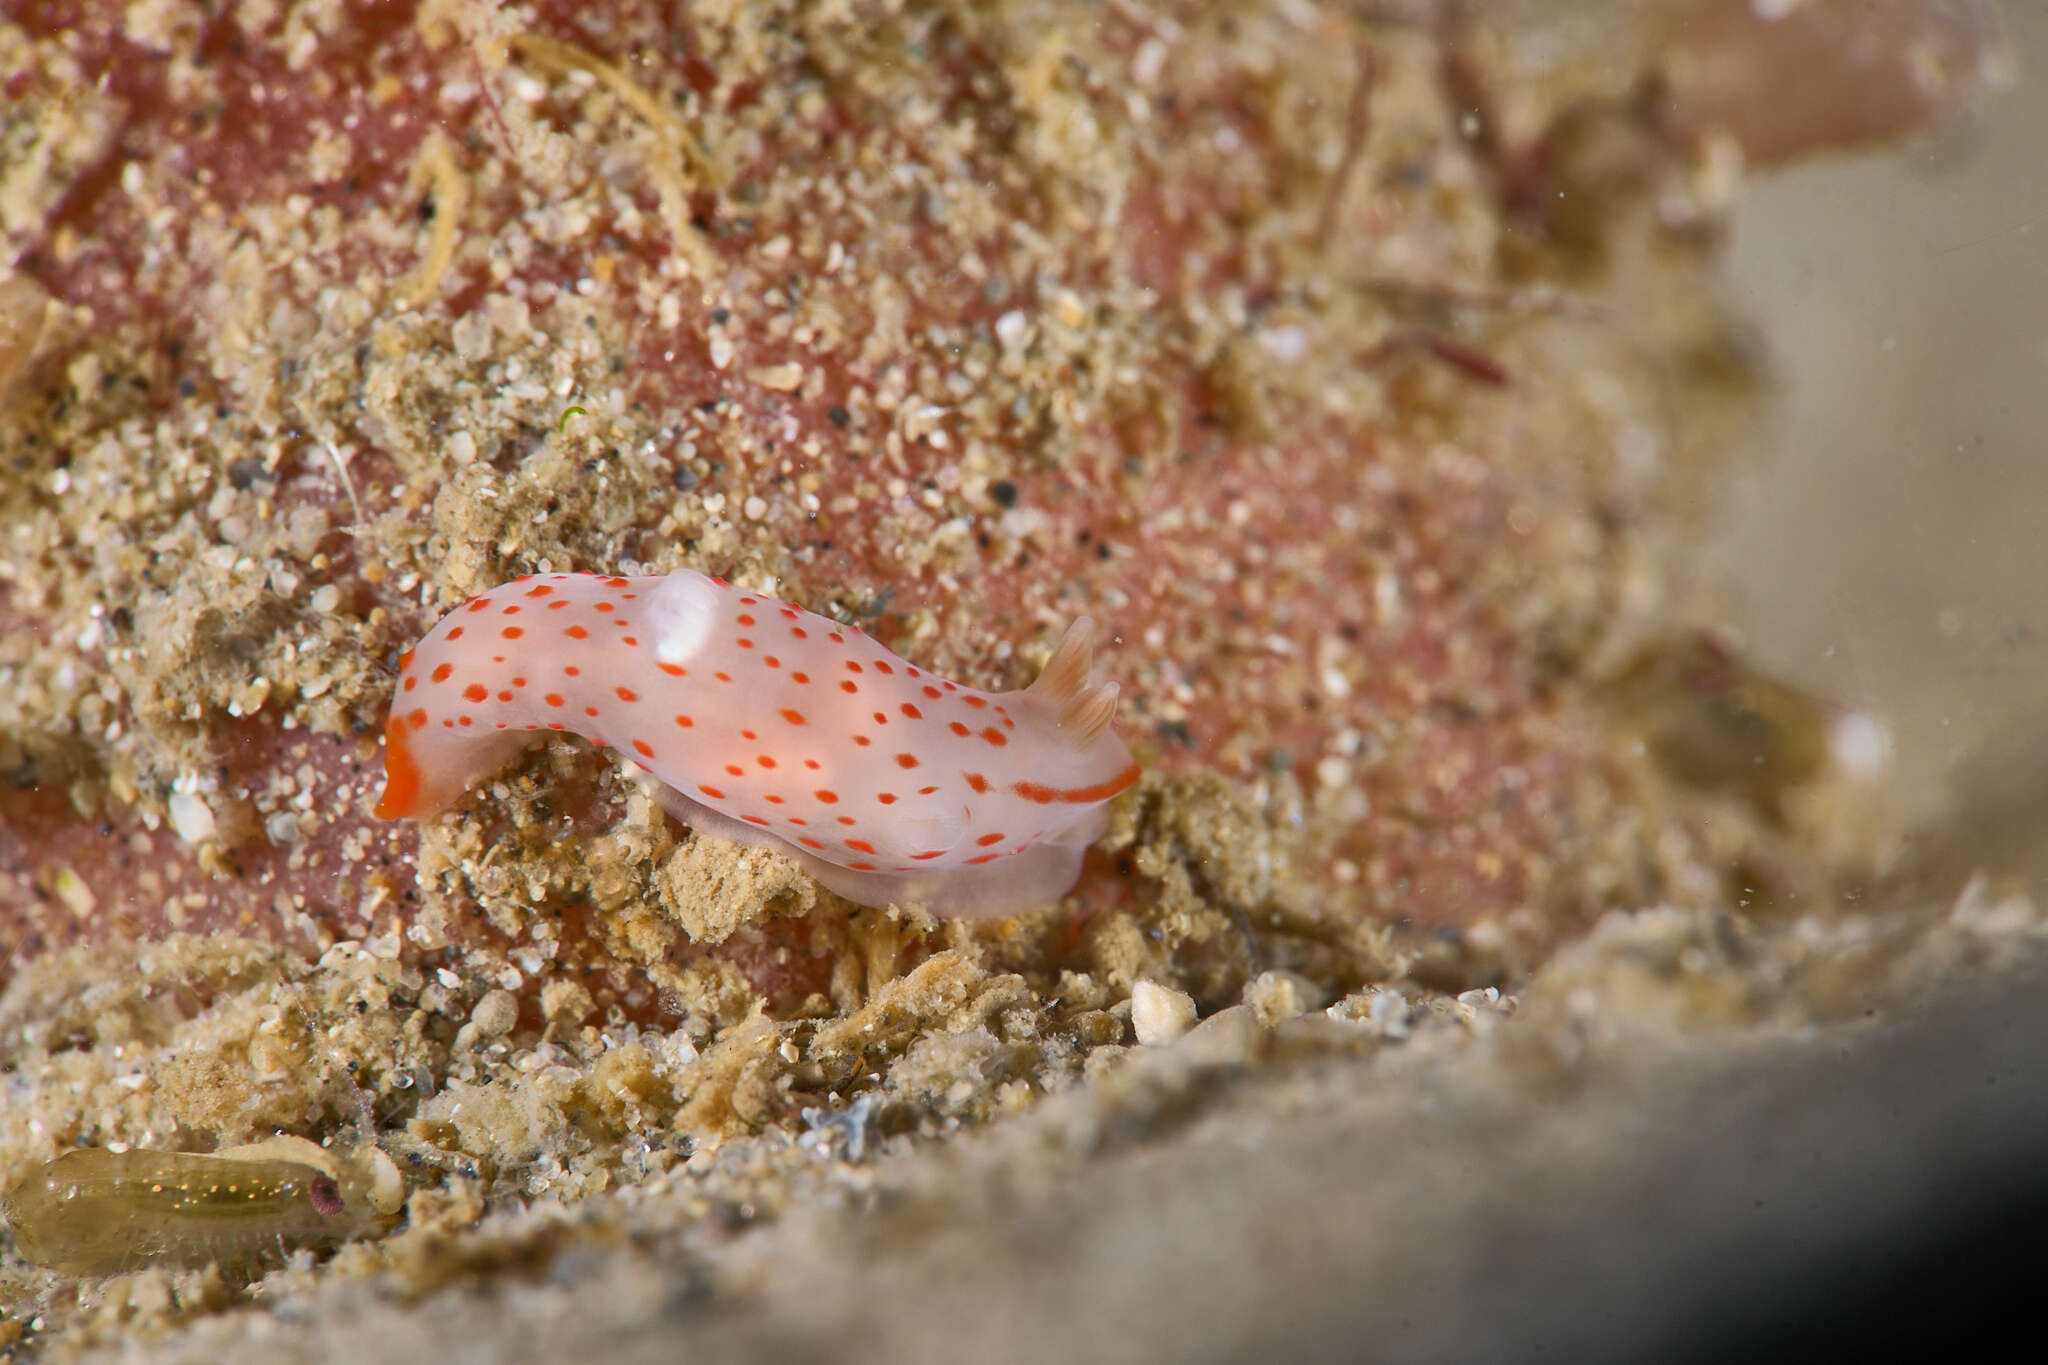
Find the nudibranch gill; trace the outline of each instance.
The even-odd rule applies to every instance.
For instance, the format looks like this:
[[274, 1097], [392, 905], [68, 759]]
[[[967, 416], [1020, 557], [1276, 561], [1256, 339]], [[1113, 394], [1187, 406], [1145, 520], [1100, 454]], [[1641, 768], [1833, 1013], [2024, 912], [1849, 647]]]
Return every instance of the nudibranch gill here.
[[850, 626], [687, 569], [660, 576], [528, 575], [456, 607], [405, 658], [386, 732], [386, 786], [375, 812], [382, 818], [431, 816], [499, 767], [539, 731], [570, 731], [629, 757], [656, 777], [663, 806], [693, 828], [791, 853], [827, 888], [866, 906], [919, 902], [940, 915], [1003, 914], [1055, 901], [1075, 884], [1084, 850], [1106, 829], [1106, 802], [1136, 782], [1140, 769], [1113, 729], [1118, 685], [1091, 683], [1092, 623], [1076, 619], [1031, 687], [996, 694], [956, 684], [910, 664]]

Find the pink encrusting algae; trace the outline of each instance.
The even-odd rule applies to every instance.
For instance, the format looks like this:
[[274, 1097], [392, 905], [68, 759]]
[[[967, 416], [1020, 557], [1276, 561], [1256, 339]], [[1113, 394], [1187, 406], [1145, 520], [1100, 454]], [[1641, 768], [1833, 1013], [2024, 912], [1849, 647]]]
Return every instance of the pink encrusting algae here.
[[629, 756], [659, 779], [662, 804], [694, 828], [794, 854], [827, 888], [867, 906], [916, 901], [941, 914], [1001, 914], [1053, 901], [1074, 885], [1084, 849], [1104, 832], [1107, 801], [1136, 782], [1139, 769], [1113, 729], [1117, 685], [1091, 685], [1092, 624], [1076, 620], [1032, 687], [996, 694], [959, 685], [912, 666], [850, 626], [685, 569], [657, 577], [528, 576], [474, 598], [447, 615], [407, 657], [387, 726], [386, 788], [375, 810], [381, 818], [424, 817], [444, 808], [543, 730], [570, 731]]

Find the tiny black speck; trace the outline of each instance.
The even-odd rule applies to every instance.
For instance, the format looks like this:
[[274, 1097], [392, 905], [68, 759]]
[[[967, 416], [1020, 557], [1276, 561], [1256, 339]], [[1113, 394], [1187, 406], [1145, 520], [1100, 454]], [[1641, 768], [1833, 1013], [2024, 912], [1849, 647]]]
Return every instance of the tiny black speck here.
[[990, 485], [989, 492], [996, 503], [1005, 508], [1012, 508], [1018, 503], [1019, 491], [1015, 484], [1006, 480], [998, 480]]

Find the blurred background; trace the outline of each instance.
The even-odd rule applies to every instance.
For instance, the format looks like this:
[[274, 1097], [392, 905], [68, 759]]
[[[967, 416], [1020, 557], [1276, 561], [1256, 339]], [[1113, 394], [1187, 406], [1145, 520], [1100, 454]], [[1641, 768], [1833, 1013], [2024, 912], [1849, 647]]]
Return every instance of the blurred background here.
[[1892, 151], [1823, 158], [1752, 178], [1738, 200], [1726, 278], [1733, 302], [1764, 338], [1781, 391], [1757, 449], [1734, 469], [1716, 506], [1704, 564], [1707, 581], [1730, 589], [1759, 666], [1822, 696], [1872, 710], [1891, 727], [1899, 785], [1916, 818], [1962, 814], [1976, 801], [2030, 802], [2048, 770], [2048, 79], [2048, 6], [2030, 0], [2002, 7], [2014, 68], [2005, 87], [1944, 129]]

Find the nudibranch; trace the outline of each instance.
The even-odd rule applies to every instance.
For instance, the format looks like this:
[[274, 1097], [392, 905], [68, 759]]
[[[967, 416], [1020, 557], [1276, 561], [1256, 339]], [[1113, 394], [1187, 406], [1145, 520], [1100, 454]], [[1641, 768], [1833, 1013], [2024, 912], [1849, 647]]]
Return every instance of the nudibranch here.
[[699, 830], [790, 853], [830, 890], [866, 906], [919, 902], [940, 915], [1003, 914], [1052, 902], [1075, 884], [1084, 850], [1105, 831], [1107, 801], [1136, 782], [1140, 770], [1113, 729], [1118, 685], [1091, 683], [1092, 623], [1074, 621], [1034, 684], [995, 694], [956, 684], [912, 665], [850, 626], [687, 569], [663, 576], [529, 575], [458, 605], [405, 658], [386, 732], [386, 787], [375, 813], [384, 818], [425, 817], [446, 807], [542, 731], [570, 731], [627, 756], [658, 779], [656, 793], [672, 815]]

